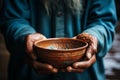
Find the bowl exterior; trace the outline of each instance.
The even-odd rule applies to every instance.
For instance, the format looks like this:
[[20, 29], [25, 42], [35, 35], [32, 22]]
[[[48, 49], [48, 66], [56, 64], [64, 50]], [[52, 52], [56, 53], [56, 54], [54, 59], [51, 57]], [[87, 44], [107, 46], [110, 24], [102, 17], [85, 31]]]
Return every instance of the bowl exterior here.
[[75, 50], [71, 51], [64, 51], [50, 50], [45, 50], [42, 48], [34, 47], [34, 50], [37, 56], [39, 61], [41, 62], [50, 64], [57, 68], [64, 68], [72, 64], [77, 61], [80, 61], [82, 57], [83, 57], [86, 50], [86, 48], [81, 49], [77, 50], [73, 51]]

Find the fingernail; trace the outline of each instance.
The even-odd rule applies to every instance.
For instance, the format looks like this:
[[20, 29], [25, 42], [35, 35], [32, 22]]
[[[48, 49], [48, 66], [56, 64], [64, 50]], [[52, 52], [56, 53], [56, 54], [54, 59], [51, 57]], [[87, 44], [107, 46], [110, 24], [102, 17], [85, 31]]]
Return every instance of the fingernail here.
[[47, 67], [50, 69], [54, 68], [50, 65]]
[[74, 69], [75, 68], [78, 68], [78, 64], [73, 64]]
[[73, 67], [68, 66], [70, 67], [67, 67], [67, 71], [70, 72], [71, 72], [72, 68]]
[[54, 73], [57, 73], [58, 71], [55, 67], [53, 70]]
[[89, 60], [92, 56], [91, 53], [87, 53], [87, 57]]

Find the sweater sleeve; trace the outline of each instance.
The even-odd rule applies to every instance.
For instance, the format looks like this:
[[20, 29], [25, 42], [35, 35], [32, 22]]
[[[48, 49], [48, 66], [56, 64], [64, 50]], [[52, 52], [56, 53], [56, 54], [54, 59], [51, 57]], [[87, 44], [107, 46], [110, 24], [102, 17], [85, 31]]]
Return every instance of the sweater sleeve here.
[[[3, 0], [3, 7], [4, 7], [2, 12], [1, 15], [2, 13], [1, 24], [1, 31], [3, 34], [4, 35], [7, 47], [10, 51], [12, 51], [17, 50], [15, 49], [20, 47], [20, 46], [21, 45], [23, 45], [24, 41], [24, 37], [28, 34], [34, 33], [36, 32], [34, 28], [31, 26], [30, 21], [30, 8], [29, 10], [30, 6], [28, 5], [29, 1], [30, 0]], [[21, 47], [22, 47], [24, 46], [22, 46]]]
[[116, 16], [116, 10], [114, 0], [91, 0], [90, 4], [89, 5], [87, 20], [87, 24], [85, 28], [84, 27], [84, 32], [85, 32], [97, 37], [98, 39], [98, 51], [97, 56], [99, 57], [103, 57], [111, 47], [112, 45], [112, 43], [114, 39], [115, 32]]

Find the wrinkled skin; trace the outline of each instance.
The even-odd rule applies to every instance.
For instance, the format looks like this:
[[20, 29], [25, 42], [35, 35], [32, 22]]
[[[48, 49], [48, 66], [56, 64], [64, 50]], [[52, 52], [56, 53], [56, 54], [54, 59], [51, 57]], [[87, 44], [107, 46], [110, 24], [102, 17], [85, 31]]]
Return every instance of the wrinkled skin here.
[[[72, 66], [68, 66], [66, 69], [62, 69], [59, 71], [68, 72], [82, 72], [86, 69], [88, 68], [95, 63], [96, 59], [96, 56], [95, 55], [97, 51], [97, 38], [87, 33], [83, 33], [81, 34], [80, 34], [74, 37], [74, 39], [77, 39], [82, 40], [88, 43], [89, 46], [88, 47], [86, 51], [86, 53], [85, 57], [82, 61], [78, 62], [75, 62]], [[28, 57], [28, 65], [29, 63], [31, 67], [32, 66], [35, 71], [39, 74], [46, 74], [57, 73], [58, 71], [58, 69], [53, 67], [53, 66], [49, 64], [41, 63], [35, 60], [37, 59], [34, 53], [33, 52], [33, 43], [37, 40], [42, 40], [47, 39], [44, 35], [37, 33], [33, 33], [35, 34], [30, 34], [26, 36], [26, 50]]]
[[79, 62], [75, 62], [72, 66], [68, 66], [66, 70], [66, 71], [71, 72], [82, 72], [86, 69], [88, 68], [95, 63], [96, 59], [96, 56], [95, 56], [97, 52], [97, 42], [98, 44], [97, 38], [87, 33], [83, 33], [81, 34], [80, 34], [74, 37], [74, 39], [78, 39], [84, 41], [88, 43], [88, 47], [86, 51], [86, 54], [84, 60], [83, 60]]
[[57, 71], [57, 69], [55, 68], [53, 68], [53, 66], [49, 64], [45, 64], [41, 63], [36, 60], [37, 58], [33, 52], [33, 46], [34, 42], [38, 40], [42, 40], [47, 39], [44, 35], [37, 33], [33, 33], [35, 34], [30, 34], [26, 36], [26, 51], [28, 56], [27, 61], [27, 63], [31, 66], [32, 66], [33, 69], [39, 74], [47, 74], [56, 73]]

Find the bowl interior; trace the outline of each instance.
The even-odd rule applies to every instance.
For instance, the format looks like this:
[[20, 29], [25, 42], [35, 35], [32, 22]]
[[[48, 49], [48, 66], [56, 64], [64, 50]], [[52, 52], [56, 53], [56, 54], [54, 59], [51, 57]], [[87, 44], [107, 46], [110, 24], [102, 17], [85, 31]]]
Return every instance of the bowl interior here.
[[54, 50], [70, 50], [79, 48], [83, 48], [87, 46], [87, 43], [84, 42], [76, 39], [66, 38], [54, 38], [50, 39], [39, 41], [36, 42], [35, 45], [36, 46], [40, 48]]

